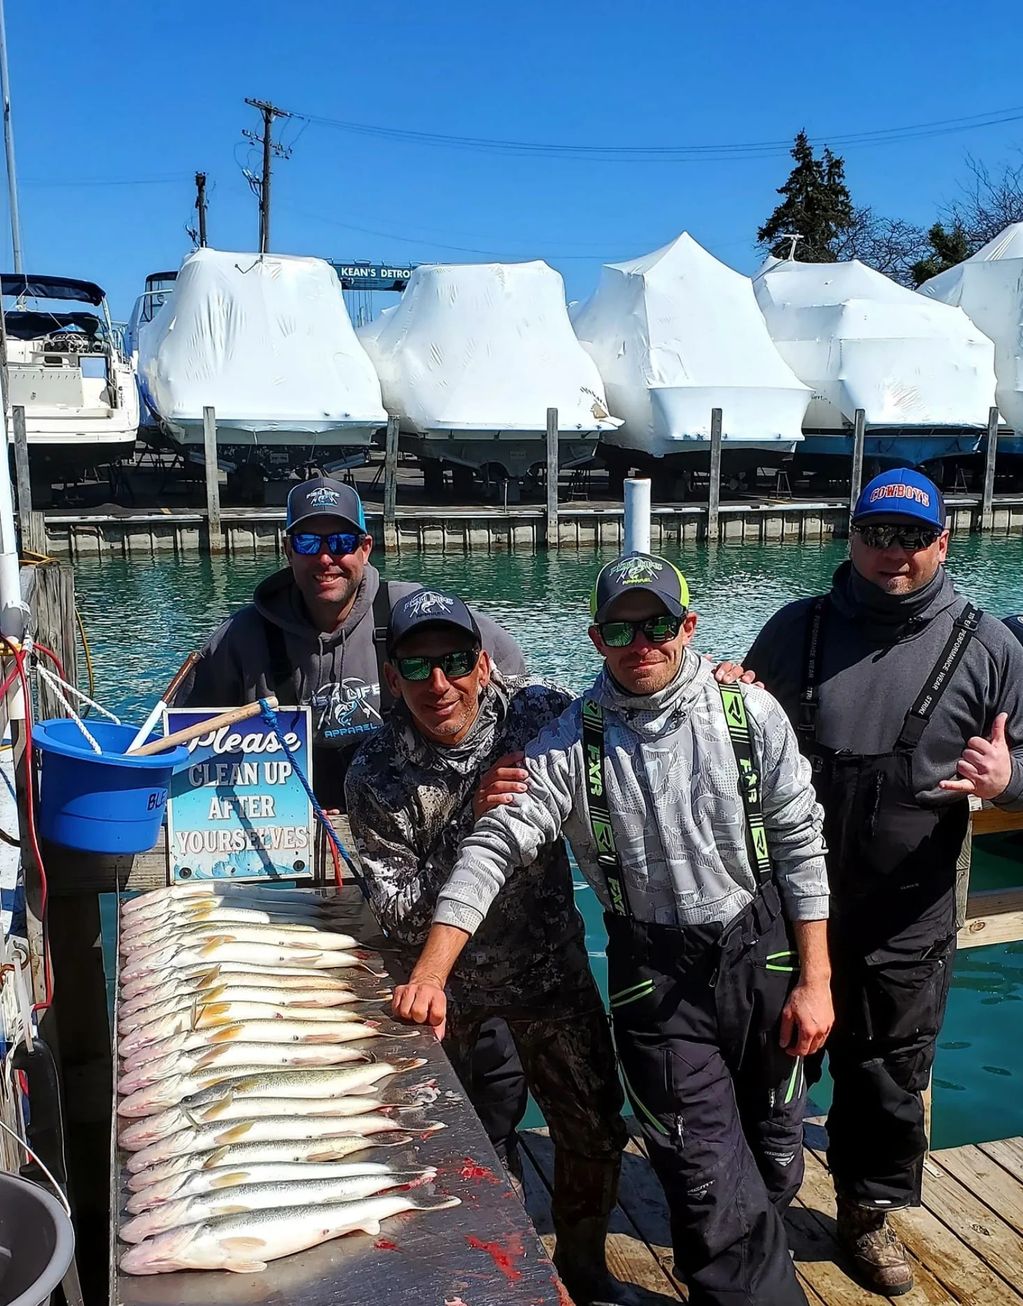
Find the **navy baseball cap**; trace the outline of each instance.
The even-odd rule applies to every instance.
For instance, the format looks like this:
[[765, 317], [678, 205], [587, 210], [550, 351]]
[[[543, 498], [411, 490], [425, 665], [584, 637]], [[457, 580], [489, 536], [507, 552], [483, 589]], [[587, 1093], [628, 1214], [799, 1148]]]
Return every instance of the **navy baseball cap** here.
[[365, 533], [366, 527], [362, 502], [355, 490], [341, 481], [328, 477], [315, 477], [296, 486], [288, 493], [285, 530], [290, 533], [310, 518], [325, 516], [335, 518], [356, 533]]
[[1007, 616], [1003, 619], [1003, 623], [1021, 644], [1023, 644], [1023, 614]]
[[403, 639], [416, 630], [429, 626], [445, 625], [453, 627], [470, 635], [478, 646], [483, 643], [477, 623], [465, 603], [457, 596], [434, 589], [423, 588], [401, 598], [393, 605], [388, 626], [386, 645], [389, 655]]
[[864, 487], [857, 501], [852, 518], [852, 525], [866, 524], [895, 516], [912, 518], [943, 532], [946, 520], [944, 500], [940, 490], [928, 477], [913, 469], [899, 468], [876, 476]]
[[681, 572], [669, 561], [658, 556], [635, 552], [625, 555], [601, 569], [592, 592], [590, 607], [593, 620], [598, 623], [605, 620], [607, 611], [611, 604], [624, 594], [639, 591], [654, 594], [663, 602], [668, 612], [677, 617], [684, 617], [687, 613], [690, 599], [687, 581]]

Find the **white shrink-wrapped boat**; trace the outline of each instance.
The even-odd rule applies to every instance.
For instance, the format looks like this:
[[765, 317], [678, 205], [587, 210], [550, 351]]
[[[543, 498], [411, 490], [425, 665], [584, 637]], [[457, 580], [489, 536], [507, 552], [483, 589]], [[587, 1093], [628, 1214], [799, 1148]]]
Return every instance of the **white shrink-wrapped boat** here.
[[571, 466], [590, 459], [600, 436], [620, 424], [610, 417], [599, 372], [572, 332], [561, 275], [542, 261], [515, 264], [423, 265], [414, 269], [399, 304], [357, 331], [379, 374], [386, 409], [400, 418], [402, 445], [423, 457], [519, 477], [546, 457], [546, 415], [548, 407], [558, 409], [560, 465]]
[[826, 264], [771, 259], [752, 282], [771, 337], [796, 375], [814, 391], [804, 422], [806, 439], [799, 455], [849, 454], [855, 410], [864, 409], [867, 432], [865, 451], [871, 458], [916, 463], [976, 450], [994, 394], [993, 348], [962, 311], [931, 301], [856, 260]]
[[755, 451], [789, 455], [802, 439], [801, 424], [811, 394], [775, 349], [757, 305], [750, 279], [717, 260], [685, 232], [671, 243], [641, 258], [604, 266], [596, 292], [573, 312], [573, 324], [580, 342], [594, 360], [605, 385], [611, 410], [625, 422], [606, 442], [659, 459], [698, 454], [705, 461], [713, 408], [722, 409], [722, 449]]
[[386, 421], [378, 379], [347, 315], [337, 274], [321, 259], [270, 254], [229, 253], [202, 247], [184, 260], [170, 295], [151, 321], [138, 325], [139, 378], [147, 404], [183, 445], [203, 443], [203, 406], [215, 407], [219, 440], [224, 444], [365, 446]]
[[104, 291], [96, 283], [57, 276], [4, 273], [1, 278], [7, 341], [8, 406], [23, 406], [33, 477], [44, 481], [48, 475], [73, 474], [133, 454], [139, 423], [139, 403], [133, 367], [125, 355], [112, 324]]
[[[1023, 452], [1023, 222], [1011, 225], [967, 260], [924, 283], [919, 289], [923, 295], [963, 310], [971, 320], [995, 345], [996, 399], [1002, 418], [1017, 434], [1012, 444], [1012, 452]], [[1004, 435], [999, 447], [1010, 447]]]

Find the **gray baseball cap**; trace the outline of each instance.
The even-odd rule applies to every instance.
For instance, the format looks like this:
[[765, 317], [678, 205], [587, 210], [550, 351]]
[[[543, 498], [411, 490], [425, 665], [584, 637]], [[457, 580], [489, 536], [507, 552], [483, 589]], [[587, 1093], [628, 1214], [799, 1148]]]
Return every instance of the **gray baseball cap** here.
[[357, 533], [365, 533], [366, 529], [363, 507], [360, 497], [352, 487], [338, 480], [328, 477], [316, 477], [295, 486], [288, 494], [285, 529], [289, 534], [311, 518], [324, 516], [333, 517]]

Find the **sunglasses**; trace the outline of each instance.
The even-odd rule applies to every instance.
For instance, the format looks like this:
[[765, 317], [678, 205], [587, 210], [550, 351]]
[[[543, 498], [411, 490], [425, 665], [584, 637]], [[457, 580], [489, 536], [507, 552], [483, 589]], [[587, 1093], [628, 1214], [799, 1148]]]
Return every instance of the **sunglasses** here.
[[480, 646], [465, 650], [460, 650], [437, 656], [420, 655], [393, 659], [393, 664], [403, 679], [412, 682], [426, 682], [435, 668], [440, 668], [448, 680], [463, 678], [469, 675], [477, 665], [481, 651]]
[[933, 528], [896, 525], [864, 525], [853, 528], [867, 546], [877, 550], [886, 550], [895, 545], [907, 551], [920, 551], [931, 547], [940, 538], [941, 532]]
[[604, 644], [612, 648], [625, 648], [633, 643], [640, 630], [651, 644], [661, 644], [672, 640], [679, 634], [684, 618], [667, 614], [641, 620], [625, 620], [602, 622], [598, 627]]
[[292, 547], [295, 553], [301, 556], [317, 556], [324, 551], [337, 556], [353, 553], [359, 546], [364, 536], [349, 532], [342, 532], [323, 534], [307, 532], [296, 532], [291, 537]]

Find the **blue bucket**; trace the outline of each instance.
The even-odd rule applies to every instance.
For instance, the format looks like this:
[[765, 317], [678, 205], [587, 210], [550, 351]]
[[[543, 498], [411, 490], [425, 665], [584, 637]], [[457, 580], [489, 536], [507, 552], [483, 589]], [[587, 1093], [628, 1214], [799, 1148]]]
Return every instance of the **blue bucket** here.
[[48, 841], [82, 851], [104, 853], [134, 853], [147, 851], [157, 843], [172, 772], [188, 760], [188, 748], [179, 746], [151, 756], [129, 757], [124, 754], [138, 730], [135, 726], [96, 721], [87, 726], [102, 751], [97, 754], [71, 719], [52, 719], [32, 725], [32, 742], [42, 755], [38, 831]]

